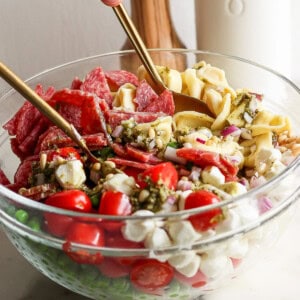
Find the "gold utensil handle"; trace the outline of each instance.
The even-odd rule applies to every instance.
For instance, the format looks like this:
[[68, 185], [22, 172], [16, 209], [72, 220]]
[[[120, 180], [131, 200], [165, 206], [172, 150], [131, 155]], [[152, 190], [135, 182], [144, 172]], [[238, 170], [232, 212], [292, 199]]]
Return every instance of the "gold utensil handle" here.
[[129, 38], [133, 46], [145, 67], [154, 82], [158, 85], [164, 88], [164, 85], [158, 72], [148, 52], [146, 47], [139, 34], [136, 28], [124, 7], [121, 3], [120, 5], [113, 7], [113, 9]]

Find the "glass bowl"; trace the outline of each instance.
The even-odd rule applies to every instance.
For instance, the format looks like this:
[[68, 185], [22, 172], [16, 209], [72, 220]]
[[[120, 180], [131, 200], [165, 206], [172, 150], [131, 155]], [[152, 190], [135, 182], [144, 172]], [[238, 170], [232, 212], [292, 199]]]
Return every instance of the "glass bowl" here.
[[[194, 299], [218, 289], [259, 260], [276, 241], [290, 219], [294, 209], [294, 204], [299, 196], [299, 158], [295, 158], [281, 173], [262, 185], [251, 190], [245, 194], [231, 198], [210, 206], [170, 213], [138, 216], [117, 217], [105, 215], [81, 213], [48, 206], [21, 196], [0, 185], [0, 220], [4, 231], [12, 243], [25, 258], [38, 270], [57, 283], [75, 292], [94, 299]], [[162, 50], [152, 49], [150, 53], [157, 65], [167, 65], [182, 71], [202, 60], [225, 71], [227, 79], [233, 88], [248, 88], [265, 96], [264, 105], [271, 111], [289, 116], [295, 134], [299, 134], [300, 122], [300, 96], [299, 89], [290, 81], [276, 72], [255, 63], [239, 58], [213, 53], [191, 50]], [[223, 211], [230, 214], [234, 209], [245, 216], [243, 221], [234, 226], [223, 221], [223, 227], [219, 230], [211, 230], [196, 239], [187, 234], [185, 243], [149, 248], [141, 247], [140, 243], [127, 243], [114, 230], [106, 232], [106, 246], [99, 247], [76, 243], [69, 243], [63, 238], [51, 234], [45, 229], [44, 220], [50, 214], [57, 218], [68, 218], [94, 226], [100, 226], [105, 223], [115, 228], [131, 225], [138, 229], [148, 227], [163, 228], [172, 224], [178, 234], [185, 234], [185, 221], [192, 216], [215, 209], [222, 206]], [[88, 72], [97, 66], [101, 66], [105, 70], [115, 70], [124, 69], [135, 72], [140, 62], [133, 51], [123, 51], [84, 58], [43, 72], [26, 81], [32, 88], [41, 83], [44, 87], [53, 86], [57, 89], [68, 87], [75, 77], [83, 78]], [[1, 129], [0, 143], [1, 155], [1, 168], [12, 181], [20, 160], [12, 153], [7, 132]], [[15, 91], [11, 90], [0, 98], [1, 107], [0, 116], [1, 124], [7, 122], [23, 104], [24, 100]], [[182, 256], [187, 260], [200, 260], [200, 267], [195, 276], [188, 277], [174, 269], [171, 262], [183, 265]], [[251, 214], [249, 203], [256, 206], [266, 196], [274, 204], [258, 214]], [[85, 257], [92, 257], [93, 262], [83, 263], [76, 262], [70, 258], [70, 252]], [[154, 280], [158, 282], [157, 286], [140, 287], [137, 283], [140, 279], [144, 282]], [[163, 286], [159, 286], [159, 282], [167, 282]], [[156, 268], [156, 263], [162, 267]]]

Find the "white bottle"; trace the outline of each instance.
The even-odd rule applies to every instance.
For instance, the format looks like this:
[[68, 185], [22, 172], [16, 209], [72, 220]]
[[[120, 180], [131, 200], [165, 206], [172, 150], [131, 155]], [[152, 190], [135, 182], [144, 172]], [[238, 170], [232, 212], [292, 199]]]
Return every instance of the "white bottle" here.
[[197, 43], [198, 49], [207, 50], [238, 56], [252, 60], [276, 70], [290, 78], [291, 70], [291, 34], [291, 0], [195, 0]]

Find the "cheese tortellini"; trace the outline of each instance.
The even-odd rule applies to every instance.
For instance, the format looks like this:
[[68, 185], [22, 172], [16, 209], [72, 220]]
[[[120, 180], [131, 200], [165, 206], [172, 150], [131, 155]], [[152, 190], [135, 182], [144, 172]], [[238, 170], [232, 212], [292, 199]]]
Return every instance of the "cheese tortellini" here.
[[[234, 90], [229, 84], [226, 77], [225, 71], [219, 68], [212, 66], [204, 61], [200, 61], [191, 68], [188, 68], [182, 72], [165, 67], [157, 66], [157, 69], [166, 87], [171, 90], [197, 98], [206, 103], [214, 118], [197, 112], [187, 111], [176, 113], [173, 118], [174, 127], [180, 136], [182, 143], [188, 144], [199, 149], [221, 153], [235, 157], [238, 161], [240, 167], [244, 166], [251, 169], [257, 168], [262, 155], [266, 151], [272, 152], [276, 146], [276, 140], [284, 135], [289, 139], [291, 135], [291, 125], [288, 117], [275, 114], [263, 108], [262, 102], [264, 96], [246, 89], [240, 89]], [[140, 66], [139, 73], [139, 79], [147, 79], [147, 74], [144, 68]], [[296, 144], [293, 148], [300, 149]]]

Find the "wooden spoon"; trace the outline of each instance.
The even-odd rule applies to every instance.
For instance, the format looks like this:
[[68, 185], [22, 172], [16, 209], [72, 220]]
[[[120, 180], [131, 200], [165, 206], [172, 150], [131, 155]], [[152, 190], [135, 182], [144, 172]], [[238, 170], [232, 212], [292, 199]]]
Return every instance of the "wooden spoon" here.
[[[133, 46], [141, 60], [146, 70], [149, 74], [152, 81], [153, 81], [156, 92], [160, 93], [167, 88], [164, 84], [148, 52], [146, 47], [127, 12], [122, 4], [112, 7], [121, 24]], [[196, 98], [190, 96], [175, 92], [171, 90], [175, 104], [175, 108], [176, 112], [186, 110], [191, 110], [196, 111], [207, 114], [211, 116], [212, 114], [206, 104], [202, 101]]]
[[85, 142], [74, 126], [68, 122], [33, 90], [23, 81], [6, 66], [0, 61], [0, 76], [11, 86], [26, 99], [32, 103], [37, 109], [49, 119], [58, 127], [64, 131], [87, 155], [89, 160], [92, 162], [97, 162], [99, 161], [91, 152], [88, 148]]

